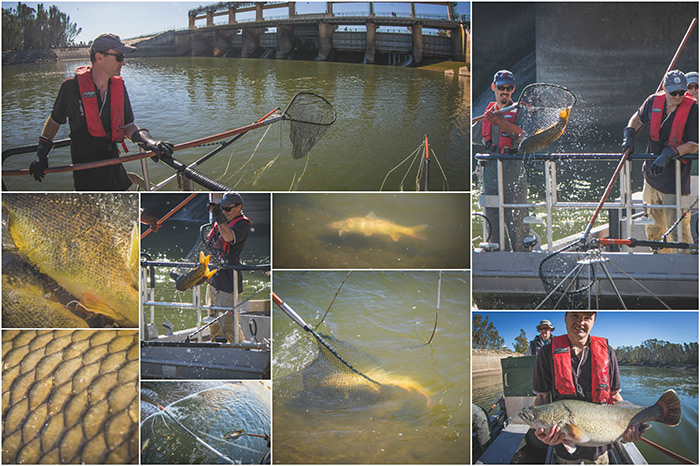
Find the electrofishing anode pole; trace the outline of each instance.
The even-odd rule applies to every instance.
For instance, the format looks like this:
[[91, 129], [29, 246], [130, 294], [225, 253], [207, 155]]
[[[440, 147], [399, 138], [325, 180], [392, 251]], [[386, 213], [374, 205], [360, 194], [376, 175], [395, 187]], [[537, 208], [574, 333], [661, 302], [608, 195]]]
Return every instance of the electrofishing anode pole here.
[[[166, 220], [176, 213], [180, 209], [196, 196], [197, 196], [197, 193], [192, 193], [184, 200], [177, 206], [156, 222], [159, 226]], [[144, 239], [154, 229], [151, 227], [141, 235], [140, 239]]]
[[430, 163], [429, 154], [429, 146], [428, 137], [429, 136], [425, 135], [425, 160], [426, 168], [425, 191], [429, 191], [429, 161]]
[[[597, 218], [621, 171], [632, 149], [628, 148], [624, 153], [621, 158], [592, 217], [587, 226], [583, 236], [580, 241], [580, 243], [585, 244], [587, 238]], [[694, 17], [686, 33], [669, 66], [664, 74], [664, 77], [675, 65], [680, 54], [697, 22], [697, 18]], [[661, 89], [663, 85], [663, 77], [655, 92], [658, 93]]]

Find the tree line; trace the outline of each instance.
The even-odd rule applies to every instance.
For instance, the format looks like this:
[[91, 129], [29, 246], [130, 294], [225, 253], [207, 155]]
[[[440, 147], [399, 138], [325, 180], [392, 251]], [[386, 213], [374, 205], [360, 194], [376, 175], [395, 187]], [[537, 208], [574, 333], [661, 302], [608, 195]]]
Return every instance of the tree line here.
[[36, 10], [23, 3], [19, 2], [16, 8], [2, 8], [2, 51], [39, 50], [70, 46], [75, 44], [75, 40], [82, 30], [76, 23], [72, 23], [69, 16], [61, 11], [54, 5], [50, 6], [47, 11], [42, 4], [38, 4]]
[[[677, 364], [698, 366], [698, 342], [678, 344], [656, 339], [644, 340], [639, 346], [624, 346], [615, 348], [618, 363], [622, 365], [629, 364], [645, 364], [660, 365]], [[473, 347], [477, 349], [489, 349], [498, 350], [503, 349], [504, 340], [499, 334], [493, 323], [489, 321], [489, 317], [478, 313], [473, 313], [473, 331], [472, 335]], [[521, 329], [519, 336], [515, 338], [512, 346], [515, 352], [524, 354], [529, 343], [525, 330]]]

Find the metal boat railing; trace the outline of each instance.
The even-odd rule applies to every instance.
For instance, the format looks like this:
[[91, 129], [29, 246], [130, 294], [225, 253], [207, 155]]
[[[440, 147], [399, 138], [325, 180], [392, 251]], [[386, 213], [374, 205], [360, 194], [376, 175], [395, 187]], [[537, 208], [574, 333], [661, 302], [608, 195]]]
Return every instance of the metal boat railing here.
[[[187, 309], [195, 311], [197, 316], [197, 331], [203, 327], [202, 316], [202, 311], [231, 311], [230, 307], [214, 306], [205, 305], [201, 297], [201, 285], [193, 286], [192, 291], [192, 302], [172, 302], [155, 300], [155, 289], [156, 285], [155, 272], [155, 267], [166, 267], [170, 268], [181, 267], [195, 268], [199, 263], [156, 261], [146, 260], [141, 262], [140, 274], [141, 292], [140, 300], [141, 304], [141, 314], [145, 317], [145, 309], [150, 306], [148, 324], [155, 324], [155, 306], [170, 308]], [[238, 272], [244, 270], [270, 270], [270, 264], [256, 265], [226, 266], [233, 271], [233, 286], [235, 291], [238, 278]], [[234, 313], [234, 328], [239, 328], [240, 315], [239, 298], [238, 293], [233, 293], [234, 297], [233, 309]], [[243, 345], [239, 340], [238, 332], [235, 332], [235, 345]], [[202, 334], [200, 331], [197, 335], [197, 341], [202, 343]], [[144, 334], [141, 339], [146, 339]]]
[[[519, 154], [476, 154], [477, 161], [497, 161], [498, 195], [480, 195], [480, 206], [485, 207], [498, 207], [499, 249], [505, 251], [505, 229], [504, 214], [506, 208], [527, 208], [535, 212], [537, 208], [546, 210], [546, 237], [548, 250], [553, 250], [553, 210], [560, 209], [594, 210], [597, 206], [597, 202], [559, 202], [557, 194], [557, 162], [566, 160], [583, 162], [610, 161], [618, 162], [621, 154], [613, 153], [574, 153], [530, 154], [526, 156]], [[543, 161], [545, 178], [545, 201], [526, 203], [504, 203], [503, 160]], [[619, 180], [620, 198], [615, 202], [607, 202], [602, 205], [607, 209], [624, 209], [626, 213], [626, 225], [628, 233], [632, 231], [633, 209], [652, 208], [675, 209], [677, 219], [683, 214], [681, 192], [681, 163], [685, 161], [689, 162], [698, 159], [698, 154], [686, 155], [675, 160], [676, 180], [675, 186], [676, 200], [675, 204], [653, 205], [632, 202], [631, 165], [633, 161], [653, 160], [658, 156], [651, 154], [630, 154], [620, 174]], [[682, 229], [678, 228], [678, 241], [692, 242], [692, 238], [682, 238]], [[486, 224], [482, 223], [483, 239], [487, 239]], [[482, 180], [484, 166], [480, 164]], [[626, 246], [627, 252], [632, 253], [632, 249]]]

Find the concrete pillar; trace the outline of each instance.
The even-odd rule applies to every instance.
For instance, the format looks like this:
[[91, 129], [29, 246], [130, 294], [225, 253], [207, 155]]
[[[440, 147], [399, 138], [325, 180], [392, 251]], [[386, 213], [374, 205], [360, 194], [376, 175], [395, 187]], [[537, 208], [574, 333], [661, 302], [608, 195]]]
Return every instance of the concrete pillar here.
[[296, 12], [295, 7], [296, 2], [291, 1], [289, 2], [288, 3], [288, 16], [290, 20], [296, 16]]
[[327, 2], [327, 13], [329, 16], [333, 16], [333, 2], [329, 2], [331, 1]]
[[247, 58], [251, 56], [259, 46], [260, 42], [260, 36], [265, 28], [243, 28], [242, 39], [241, 58]]
[[264, 20], [263, 15], [263, 3], [261, 2], [256, 2], [255, 6], [256, 8], [256, 22], [262, 21]]
[[294, 42], [293, 25], [277, 25], [277, 35], [276, 58], [279, 59], [286, 59], [289, 55], [293, 48]]
[[236, 24], [236, 6], [229, 6], [228, 11], [229, 18], [228, 23], [229, 24]]
[[210, 27], [214, 26], [214, 11], [212, 10], [208, 10], [206, 13], [206, 27]]
[[450, 31], [451, 36], [452, 56], [452, 60], [457, 61], [463, 62], [467, 61], [468, 55], [465, 48], [466, 42], [466, 31], [461, 24], [460, 27], [456, 29]]
[[422, 25], [415, 24], [412, 28], [412, 32], [413, 54], [415, 63], [419, 63], [422, 62], [423, 54], [423, 44], [422, 29]]
[[373, 23], [366, 23], [366, 44], [365, 63], [370, 64], [375, 64], [376, 48], [376, 34], [377, 24]]
[[315, 60], [318, 61], [326, 61], [328, 58], [332, 49], [332, 39], [333, 33], [337, 26], [332, 25], [323, 21], [319, 23], [319, 34], [318, 55]]
[[410, 16], [411, 18], [415, 18], [416, 16], [415, 8], [415, 4], [416, 3], [412, 2], [410, 4]]
[[195, 28], [196, 18], [196, 14], [190, 14], [188, 15], [189, 21], [189, 29], [193, 29]]
[[374, 17], [374, 4], [373, 2], [369, 2], [369, 17]]
[[231, 46], [231, 31], [224, 32], [220, 31], [215, 34], [213, 42], [212, 51], [213, 56], [217, 57], [222, 55], [226, 53]]

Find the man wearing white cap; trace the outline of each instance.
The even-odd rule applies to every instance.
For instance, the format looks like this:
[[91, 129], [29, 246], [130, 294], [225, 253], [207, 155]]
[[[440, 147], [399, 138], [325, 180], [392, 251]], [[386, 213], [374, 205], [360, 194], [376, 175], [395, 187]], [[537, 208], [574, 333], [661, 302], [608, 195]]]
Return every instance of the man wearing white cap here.
[[551, 324], [550, 320], [542, 320], [536, 328], [539, 333], [530, 343], [526, 351], [525, 356], [536, 356], [540, 349], [547, 344], [551, 343], [551, 337], [552, 333], [555, 329]]
[[[687, 81], [685, 75], [676, 69], [668, 72], [664, 78], [662, 91], [648, 97], [639, 109], [632, 115], [624, 132], [622, 151], [631, 148], [634, 152], [634, 137], [643, 124], [649, 122], [649, 141], [647, 152], [658, 156], [652, 163], [646, 161], [643, 166], [644, 183], [643, 194], [644, 203], [650, 205], [669, 205], [675, 203], [676, 166], [672, 161], [681, 156], [695, 152], [698, 148], [698, 106], [695, 100], [687, 94]], [[665, 232], [676, 222], [675, 209], [662, 208], [649, 210], [655, 224], [646, 226], [647, 240], [660, 241]], [[681, 166], [681, 206], [688, 204], [685, 200], [690, 193], [691, 163], [683, 162]], [[681, 237], [675, 231], [670, 234], [671, 239], [686, 242], [692, 242], [689, 216], [685, 216], [681, 223]], [[660, 250], [663, 254], [675, 251], [668, 248]]]
[[[52, 111], [42, 130], [35, 159], [30, 166], [30, 172], [37, 181], [42, 180], [49, 165], [48, 156], [53, 147], [53, 140], [61, 125], [69, 121], [71, 144], [71, 161], [75, 164], [118, 158], [119, 154], [118, 143], [126, 148], [123, 141], [125, 137], [156, 154], [153, 158], [156, 162], [162, 157], [172, 157], [173, 145], [167, 142], [155, 141], [146, 129], [141, 129], [136, 125], [128, 94], [120, 75], [126, 53], [132, 52], [136, 49], [125, 44], [115, 34], [102, 34], [95, 39], [90, 48], [90, 66], [80, 66], [75, 71], [75, 76], [67, 79], [62, 83]], [[124, 191], [133, 184], [121, 163], [102, 167], [73, 171], [74, 188], [79, 191]]]

